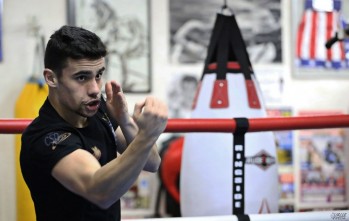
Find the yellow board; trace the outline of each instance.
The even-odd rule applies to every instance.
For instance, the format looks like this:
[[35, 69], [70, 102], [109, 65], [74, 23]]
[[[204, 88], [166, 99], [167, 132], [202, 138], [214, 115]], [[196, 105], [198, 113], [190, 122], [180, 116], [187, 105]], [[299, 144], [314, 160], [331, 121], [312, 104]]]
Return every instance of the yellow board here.
[[[15, 118], [35, 118], [38, 114], [39, 110], [41, 106], [45, 100], [48, 94], [48, 86], [37, 80], [34, 79], [27, 82], [22, 91], [16, 102], [15, 111]], [[20, 166], [19, 159], [19, 155], [21, 147], [21, 135], [16, 135], [15, 137], [16, 174], [17, 213], [17, 221], [35, 221], [36, 219], [34, 205], [31, 198], [30, 192], [22, 176]]]

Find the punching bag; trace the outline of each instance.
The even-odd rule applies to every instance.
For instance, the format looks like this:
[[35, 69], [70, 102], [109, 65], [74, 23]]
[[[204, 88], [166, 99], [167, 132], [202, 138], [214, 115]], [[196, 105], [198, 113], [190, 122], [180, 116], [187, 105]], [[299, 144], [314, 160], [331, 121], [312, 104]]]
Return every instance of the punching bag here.
[[169, 193], [171, 197], [175, 200], [176, 204], [180, 202], [180, 194], [178, 186], [178, 181], [180, 176], [182, 152], [184, 139], [183, 137], [180, 137], [170, 143], [168, 149], [164, 155], [162, 161], [160, 173], [161, 173], [161, 178], [164, 185], [166, 189]]
[[[25, 84], [16, 102], [15, 107], [15, 118], [27, 118], [32, 119], [38, 116], [39, 110], [46, 98], [48, 94], [48, 88], [43, 79], [38, 76], [43, 69], [43, 64], [40, 62], [43, 62], [44, 40], [43, 38], [39, 38], [37, 43], [34, 58], [33, 74], [30, 78]], [[22, 176], [19, 159], [21, 147], [21, 135], [15, 135], [15, 145], [16, 179], [16, 196], [17, 208], [16, 206], [17, 221], [35, 221], [36, 219], [34, 205], [31, 197], [30, 192]]]
[[199, 85], [190, 118], [236, 118], [237, 128], [235, 134], [223, 133], [186, 133], [184, 143], [181, 169], [180, 186], [180, 198], [182, 216], [211, 216], [241, 214], [273, 213], [278, 212], [278, 181], [276, 155], [276, 146], [272, 132], [245, 133], [248, 128], [248, 118], [258, 118], [267, 116], [261, 93], [252, 68], [242, 36], [234, 15], [217, 14], [215, 23], [209, 46], [203, 74]]

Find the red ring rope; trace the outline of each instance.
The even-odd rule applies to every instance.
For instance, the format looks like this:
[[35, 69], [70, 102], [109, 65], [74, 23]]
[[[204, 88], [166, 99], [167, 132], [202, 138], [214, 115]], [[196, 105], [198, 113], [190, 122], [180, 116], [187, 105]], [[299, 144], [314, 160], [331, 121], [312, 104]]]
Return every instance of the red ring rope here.
[[[326, 115], [322, 116], [291, 117], [263, 118], [249, 118], [249, 127], [248, 132], [272, 131], [285, 130], [310, 129], [333, 128], [349, 127], [349, 115]], [[169, 119], [166, 127], [165, 132], [216, 132], [233, 133], [237, 127], [234, 119]], [[0, 134], [15, 134], [22, 133], [24, 130], [33, 119], [0, 119]]]

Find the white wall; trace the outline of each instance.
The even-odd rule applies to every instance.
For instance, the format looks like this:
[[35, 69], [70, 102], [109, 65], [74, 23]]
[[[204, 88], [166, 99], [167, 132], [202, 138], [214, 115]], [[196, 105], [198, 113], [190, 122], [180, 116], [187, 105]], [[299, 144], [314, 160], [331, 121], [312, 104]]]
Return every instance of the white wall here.
[[[31, 74], [33, 60], [34, 40], [28, 34], [27, 24], [31, 16], [35, 15], [43, 26], [43, 30], [47, 35], [57, 28], [65, 23], [65, 1], [59, 0], [52, 1], [38, 0], [13, 0], [9, 1], [3, 1], [3, 60], [0, 64], [0, 72], [2, 76], [0, 83], [1, 92], [0, 99], [0, 118], [13, 118], [15, 102], [24, 84]], [[0, 172], [1, 176], [0, 183], [0, 221], [15, 221], [15, 163], [14, 148], [14, 135], [0, 135], [0, 143], [2, 144], [0, 150]]]
[[[31, 16], [37, 16], [39, 23], [42, 27], [47, 39], [51, 33], [62, 25], [66, 23], [66, 5], [64, 0], [5, 0], [3, 7], [3, 50], [4, 59], [0, 64], [0, 72], [2, 76], [0, 82], [1, 91], [0, 96], [0, 118], [13, 118], [15, 102], [24, 84], [31, 74], [33, 58], [34, 39], [29, 36], [27, 28], [28, 21]], [[285, 74], [285, 91], [283, 99], [284, 104], [292, 106], [296, 109], [342, 109], [346, 111], [349, 105], [347, 94], [349, 93], [349, 80], [344, 78], [331, 80], [325, 79], [310, 80], [294, 79], [292, 75], [290, 54], [294, 45], [291, 38], [290, 28], [291, 22], [290, 1], [283, 1], [283, 12], [285, 16], [283, 21], [284, 31], [283, 29], [284, 63], [282, 67]], [[166, 84], [170, 74], [182, 68], [168, 64], [168, 6], [166, 0], [152, 0], [152, 46], [153, 94], [165, 100]], [[14, 141], [14, 135], [0, 135], [0, 177], [0, 221], [15, 221], [15, 172]], [[137, 95], [128, 95], [130, 108], [138, 100], [144, 97], [144, 93]], [[201, 65], [190, 68], [200, 76]]]

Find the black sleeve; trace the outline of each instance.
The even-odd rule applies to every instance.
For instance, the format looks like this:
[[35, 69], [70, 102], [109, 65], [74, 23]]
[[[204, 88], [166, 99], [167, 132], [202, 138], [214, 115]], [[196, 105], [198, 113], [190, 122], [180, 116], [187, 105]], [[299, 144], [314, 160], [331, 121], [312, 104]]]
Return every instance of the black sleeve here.
[[40, 168], [42, 170], [50, 174], [53, 168], [61, 159], [74, 151], [83, 147], [82, 141], [78, 135], [71, 132], [63, 131], [54, 131], [48, 133], [41, 137], [36, 141], [32, 147], [32, 155], [33, 159], [32, 163], [37, 164], [35, 168]]

